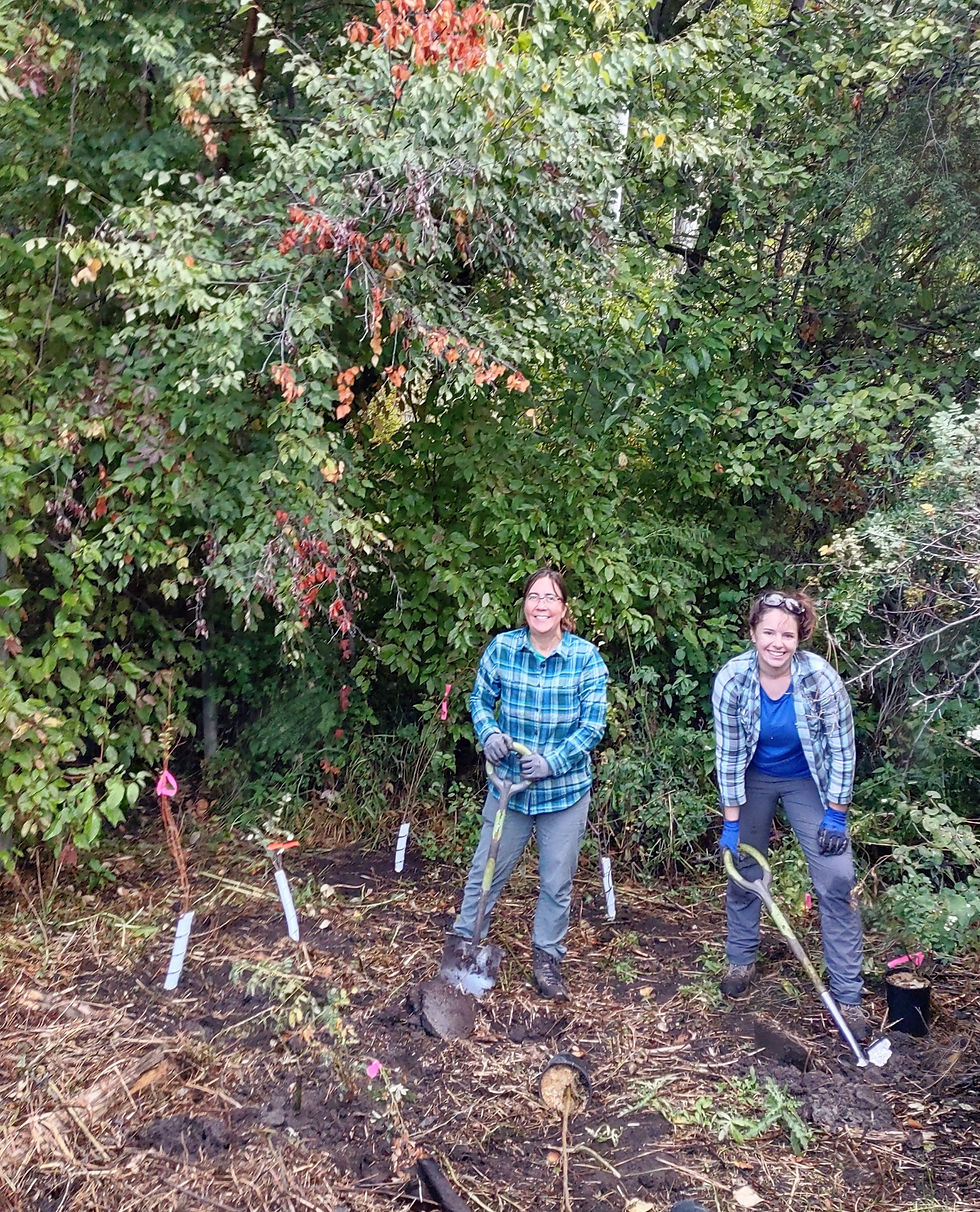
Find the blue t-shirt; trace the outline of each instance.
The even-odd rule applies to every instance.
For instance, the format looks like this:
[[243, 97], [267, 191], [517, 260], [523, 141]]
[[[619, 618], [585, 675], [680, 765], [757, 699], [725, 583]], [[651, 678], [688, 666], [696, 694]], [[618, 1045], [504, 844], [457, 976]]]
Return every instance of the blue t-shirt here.
[[805, 778], [811, 775], [796, 727], [792, 681], [786, 692], [778, 699], [772, 699], [760, 685], [760, 704], [761, 710], [759, 739], [750, 767], [769, 776], [784, 778]]

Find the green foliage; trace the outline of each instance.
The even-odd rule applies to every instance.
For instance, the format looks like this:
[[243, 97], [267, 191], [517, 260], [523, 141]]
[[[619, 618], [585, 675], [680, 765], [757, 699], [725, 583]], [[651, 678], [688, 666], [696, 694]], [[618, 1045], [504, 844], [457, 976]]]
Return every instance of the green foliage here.
[[703, 944], [698, 961], [699, 966], [694, 980], [679, 987], [678, 992], [688, 1004], [699, 1005], [706, 1009], [717, 1009], [723, 1001], [719, 986], [720, 978], [726, 967], [727, 963], [721, 944]]
[[937, 879], [926, 869], [894, 869], [885, 879], [868, 913], [868, 920], [895, 942], [899, 950], [922, 949], [938, 957], [949, 958], [967, 951], [975, 951], [980, 940], [980, 878], [974, 874], [959, 880]]
[[[798, 1101], [771, 1077], [766, 1077], [761, 1087], [753, 1066], [746, 1075], [729, 1077], [716, 1084], [715, 1093], [699, 1095], [682, 1105], [674, 1103], [661, 1093], [643, 1089], [639, 1091], [642, 1104], [656, 1110], [672, 1123], [679, 1126], [695, 1126], [706, 1130], [720, 1142], [728, 1140], [741, 1144], [777, 1132], [785, 1133], [794, 1154], [803, 1155], [812, 1139], [812, 1129], [801, 1116]], [[663, 1089], [666, 1083], [661, 1083], [658, 1089]]]
[[894, 749], [904, 750], [906, 768], [928, 756], [930, 744], [940, 738], [947, 713], [955, 723], [954, 743], [962, 743], [971, 725], [980, 719], [974, 632], [980, 610], [980, 413], [959, 407], [943, 410], [933, 418], [918, 450], [900, 467], [892, 497], [824, 548], [834, 579], [831, 595], [845, 653], [852, 647], [863, 655], [853, 661], [857, 676], [872, 683], [882, 709], [879, 730], [898, 716], [904, 726]]
[[[648, 15], [625, 3], [508, 9], [472, 71], [428, 63], [395, 82], [396, 49], [348, 39], [344, 13], [196, 3], [80, 6], [65, 0], [43, 10], [7, 4], [0, 34], [0, 468], [4, 484], [0, 538], [0, 775], [15, 794], [4, 803], [5, 862], [32, 845], [90, 847], [149, 787], [173, 736], [176, 764], [194, 773], [202, 757], [193, 743], [202, 695], [217, 706], [223, 750], [206, 773], [248, 824], [307, 800], [379, 838], [403, 808], [444, 806], [447, 787], [466, 787], [469, 729], [463, 699], [487, 636], [514, 622], [522, 578], [546, 560], [569, 571], [581, 632], [601, 643], [616, 680], [610, 735], [595, 799], [600, 819], [637, 870], [655, 871], [690, 853], [714, 807], [704, 728], [711, 673], [732, 650], [745, 597], [796, 568], [812, 573], [832, 531], [887, 512], [931, 571], [912, 585], [895, 562], [874, 569], [876, 602], [892, 603], [897, 579], [908, 620], [947, 623], [975, 580], [973, 555], [940, 574], [934, 544], [951, 535], [919, 525], [963, 508], [969, 494], [925, 498], [974, 459], [957, 438], [975, 367], [978, 130], [971, 102], [980, 75], [967, 6], [807, 8], [787, 18], [760, 6], [661, 6]], [[885, 613], [872, 630], [896, 675], [876, 705], [900, 752], [917, 732], [943, 777], [976, 719], [969, 647], [955, 626], [915, 648], [916, 696], [897, 696], [902, 633]], [[453, 802], [418, 837], [436, 850], [467, 832], [470, 817]], [[843, 593], [873, 562], [862, 553], [850, 577], [836, 547], [829, 553]], [[455, 687], [438, 744], [426, 733], [446, 683]], [[960, 749], [952, 793], [965, 803], [972, 779]], [[926, 427], [939, 405], [951, 416], [949, 435]]]
[[711, 733], [706, 729], [660, 721], [652, 705], [667, 698], [663, 692], [655, 698], [644, 683], [644, 670], [635, 670], [633, 694], [618, 689], [611, 713], [610, 731], [611, 747], [600, 751], [591, 814], [605, 844], [639, 877], [650, 878], [665, 870], [673, 872], [691, 855], [717, 813], [717, 794], [713, 776], [714, 760]]
[[946, 957], [976, 945], [980, 923], [980, 843], [974, 823], [944, 801], [941, 793], [932, 788], [913, 795], [894, 770], [886, 770], [878, 780], [874, 795], [865, 801], [867, 815], [862, 817], [861, 834], [882, 857], [871, 872], [869, 881], [875, 892], [869, 916], [882, 931], [907, 950], [927, 950]]
[[348, 1029], [344, 1024], [341, 1011], [350, 1003], [344, 990], [315, 988], [311, 978], [294, 973], [293, 957], [287, 957], [278, 963], [238, 961], [232, 964], [229, 973], [230, 983], [243, 985], [246, 997], [251, 998], [261, 995], [270, 1002], [268, 1013], [276, 1029], [290, 1034], [311, 1041], [314, 1031], [326, 1031], [335, 1042], [344, 1043], [348, 1038]]

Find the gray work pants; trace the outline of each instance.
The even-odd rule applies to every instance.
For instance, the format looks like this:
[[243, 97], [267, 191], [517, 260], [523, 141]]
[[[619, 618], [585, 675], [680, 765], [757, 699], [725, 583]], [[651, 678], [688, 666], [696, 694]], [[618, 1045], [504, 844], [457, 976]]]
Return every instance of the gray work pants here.
[[[560, 960], [567, 949], [561, 944], [569, 924], [573, 879], [585, 830], [591, 795], [587, 794], [566, 809], [531, 816], [513, 809], [507, 809], [480, 939], [486, 937], [491, 911], [534, 832], [538, 851], [539, 893], [535, 910], [532, 934], [533, 944]], [[489, 791], [484, 808], [481, 834], [464, 889], [461, 909], [453, 927], [455, 933], [472, 939], [483, 876], [498, 800]]]
[[[862, 925], [859, 911], [852, 902], [854, 867], [851, 846], [840, 856], [821, 855], [817, 845], [817, 834], [824, 810], [818, 790], [812, 778], [778, 778], [749, 769], [746, 775], [746, 802], [740, 811], [739, 839], [767, 855], [772, 821], [779, 801], [805, 856], [818, 901], [823, 951], [830, 991], [839, 1003], [857, 1004], [862, 994]], [[726, 954], [731, 965], [746, 965], [755, 961], [759, 940], [761, 901], [729, 880], [726, 898], [728, 930]], [[738, 866], [748, 880], [761, 876], [760, 866], [744, 857]]]

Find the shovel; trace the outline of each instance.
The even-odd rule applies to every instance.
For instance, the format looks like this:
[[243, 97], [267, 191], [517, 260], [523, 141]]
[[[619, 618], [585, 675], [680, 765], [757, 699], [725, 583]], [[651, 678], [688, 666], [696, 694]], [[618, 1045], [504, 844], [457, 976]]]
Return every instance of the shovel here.
[[[448, 940], [443, 956], [439, 975], [444, 981], [478, 997], [494, 986], [503, 955], [502, 949], [493, 944], [478, 946], [495, 869], [496, 860], [510, 796], [528, 788], [528, 779], [516, 782], [498, 777], [492, 762], [486, 761], [487, 777], [498, 793], [499, 801], [493, 823], [491, 839], [483, 874], [472, 939], [455, 936]], [[531, 751], [522, 744], [514, 741], [513, 750], [524, 757]]]
[[740, 843], [739, 847], [762, 867], [762, 877], [749, 881], [738, 871], [731, 852], [726, 848], [724, 852], [724, 866], [728, 875], [735, 883], [759, 897], [776, 926], [807, 973], [827, 1010], [854, 1056], [858, 1067], [866, 1067], [870, 1064], [879, 1067], [886, 1064], [891, 1055], [891, 1043], [885, 1036], [876, 1040], [865, 1050], [861, 1047], [843, 1017], [835, 1001], [821, 980], [819, 974], [796, 937], [787, 919], [770, 894], [772, 874], [766, 859], [757, 849], [746, 843]]

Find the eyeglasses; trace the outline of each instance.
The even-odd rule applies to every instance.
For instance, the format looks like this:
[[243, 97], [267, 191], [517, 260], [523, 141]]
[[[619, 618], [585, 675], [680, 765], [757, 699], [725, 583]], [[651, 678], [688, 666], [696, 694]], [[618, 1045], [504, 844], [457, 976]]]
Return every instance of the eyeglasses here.
[[798, 616], [804, 616], [806, 612], [805, 608], [798, 599], [776, 592], [764, 594], [759, 600], [759, 604], [766, 607], [775, 608], [784, 608], [792, 614]]
[[531, 604], [543, 603], [549, 605], [562, 601], [560, 597], [554, 594], [541, 594], [534, 592], [526, 594], [525, 601]]

